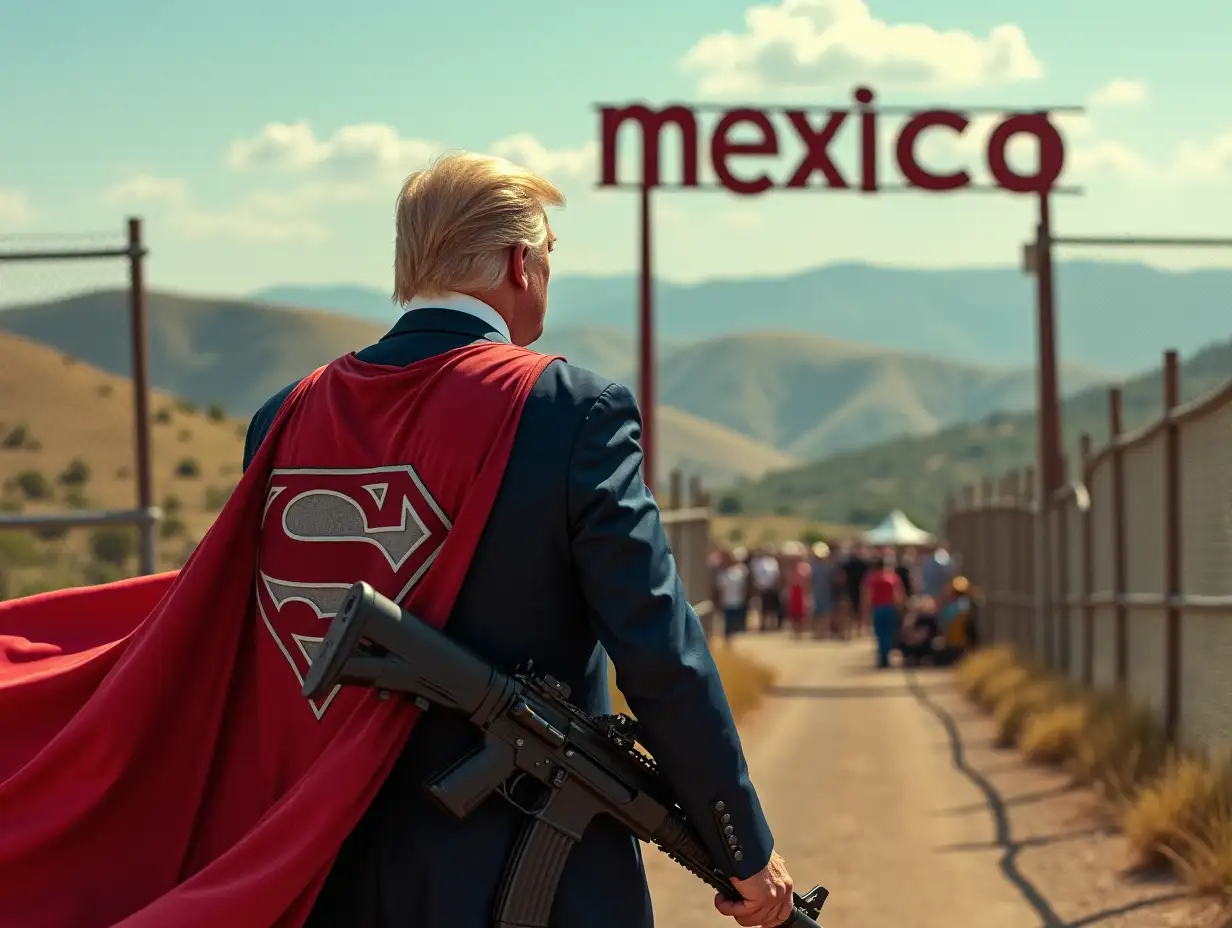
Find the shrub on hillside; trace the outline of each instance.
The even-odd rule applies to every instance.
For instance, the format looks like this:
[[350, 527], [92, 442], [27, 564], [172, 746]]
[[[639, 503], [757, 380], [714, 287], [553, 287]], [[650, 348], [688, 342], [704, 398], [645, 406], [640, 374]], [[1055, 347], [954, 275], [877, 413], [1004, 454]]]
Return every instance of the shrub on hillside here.
[[108, 397], [114, 392], [112, 384], [101, 384], [96, 388], [96, 392], [99, 397]]
[[0, 440], [0, 448], [7, 450], [19, 450], [27, 447], [32, 437], [27, 426], [19, 424], [13, 427], [6, 432]]
[[198, 407], [193, 403], [189, 401], [180, 399], [176, 401], [176, 408], [183, 413], [189, 415], [195, 414], [198, 410]]
[[85, 494], [82, 488], [78, 487], [71, 487], [66, 492], [64, 498], [66, 505], [73, 509], [83, 510], [90, 508], [91, 504], [89, 499]]
[[159, 529], [160, 537], [165, 540], [183, 536], [186, 532], [186, 526], [184, 522], [177, 517], [171, 516], [161, 520]]
[[68, 526], [53, 523], [40, 525], [33, 529], [34, 535], [41, 540], [51, 542], [60, 540], [67, 536], [69, 530]]
[[201, 472], [199, 462], [194, 458], [187, 457], [180, 460], [177, 464], [175, 470], [175, 475], [180, 478], [191, 479], [199, 477]]
[[128, 574], [124, 566], [101, 561], [96, 561], [87, 564], [82, 570], [83, 580], [86, 585], [98, 585], [112, 582], [126, 578]]
[[167, 494], [162, 503], [162, 509], [168, 515], [175, 515], [182, 511], [182, 501], [176, 494]]
[[136, 532], [134, 528], [126, 526], [103, 526], [93, 530], [90, 535], [89, 545], [92, 556], [99, 562], [117, 567], [123, 567], [136, 551], [137, 545]]
[[740, 501], [737, 497], [730, 495], [725, 495], [718, 500], [715, 507], [716, 512], [721, 515], [737, 515], [741, 513], [742, 509], [742, 505]]
[[226, 419], [226, 411], [220, 404], [216, 403], [209, 405], [207, 415], [211, 421], [220, 422]]
[[67, 486], [82, 486], [90, 480], [91, 470], [87, 462], [80, 458], [74, 458], [59, 476], [59, 482]]
[[204, 492], [204, 505], [207, 511], [215, 512], [221, 510], [226, 504], [235, 489], [235, 485], [220, 487], [207, 487]]
[[192, 432], [188, 429], [181, 429], [177, 437], [181, 443], [191, 441], [192, 437]]
[[168, 407], [162, 407], [153, 414], [153, 421], [158, 424], [166, 424], [170, 422], [172, 417], [172, 410]]
[[52, 487], [50, 482], [42, 472], [33, 469], [20, 472], [13, 478], [14, 484], [27, 499], [33, 501], [45, 500], [52, 496]]
[[0, 531], [0, 568], [22, 568], [40, 566], [46, 562], [46, 554], [40, 547], [32, 534], [22, 529], [12, 531]]

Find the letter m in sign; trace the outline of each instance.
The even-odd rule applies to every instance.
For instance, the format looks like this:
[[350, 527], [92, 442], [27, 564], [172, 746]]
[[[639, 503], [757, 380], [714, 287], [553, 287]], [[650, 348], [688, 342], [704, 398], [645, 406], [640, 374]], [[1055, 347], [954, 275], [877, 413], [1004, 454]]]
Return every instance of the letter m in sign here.
[[[452, 525], [409, 464], [364, 469], [275, 469], [272, 473], [264, 510], [257, 571], [257, 603], [260, 616], [300, 686], [325, 633], [328, 620], [337, 614], [348, 588], [361, 579], [392, 600], [402, 602], [433, 563]], [[309, 705], [319, 721], [340, 689], [336, 686], [327, 696]]]

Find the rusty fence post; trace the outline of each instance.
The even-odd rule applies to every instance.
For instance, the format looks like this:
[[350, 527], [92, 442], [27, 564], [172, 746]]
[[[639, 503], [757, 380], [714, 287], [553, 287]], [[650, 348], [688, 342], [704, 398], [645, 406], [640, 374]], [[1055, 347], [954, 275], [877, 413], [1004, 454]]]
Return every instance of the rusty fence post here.
[[1089, 491], [1091, 471], [1092, 441], [1090, 434], [1084, 433], [1080, 437], [1081, 479], [1088, 492], [1088, 507], [1080, 516], [1082, 523], [1081, 558], [1083, 637], [1083, 658], [1082, 681], [1087, 686], [1093, 685], [1094, 667], [1094, 606], [1091, 598], [1094, 576], [1093, 508]]
[[1000, 614], [1004, 609], [1004, 600], [999, 586], [1000, 580], [997, 569], [995, 553], [997, 546], [996, 541], [999, 519], [993, 492], [993, 482], [991, 477], [984, 477], [980, 484], [980, 520], [983, 526], [981, 545], [981, 557], [983, 580], [988, 600], [996, 603], [995, 611]]
[[1021, 589], [1028, 647], [1032, 653], [1036, 653], [1037, 628], [1040, 612], [1039, 591], [1036, 581], [1038, 566], [1036, 562], [1036, 527], [1033, 512], [1038, 510], [1036, 468], [1028, 466], [1023, 472], [1020, 488], [1021, 514], [1017, 522], [1020, 535], [1020, 548], [1023, 564]]
[[1067, 678], [1071, 678], [1071, 627], [1070, 566], [1069, 511], [1074, 497], [1069, 487], [1069, 456], [1062, 456], [1060, 464], [1060, 476], [1065, 489], [1053, 503], [1056, 514], [1056, 570], [1057, 608], [1056, 613], [1060, 618], [1058, 630], [1059, 644], [1057, 651], [1057, 661], [1060, 670]]
[[[140, 218], [129, 218], [128, 223], [128, 250], [130, 285], [131, 364], [133, 381], [135, 470], [137, 478], [137, 507], [148, 514], [153, 506], [153, 497], [149, 401], [150, 387], [147, 310], [143, 263], [147, 253], [142, 240], [142, 224]], [[148, 517], [141, 525], [141, 573], [148, 575], [155, 573], [157, 562], [156, 539], [156, 521]]]
[[1180, 368], [1178, 351], [1170, 350], [1165, 353], [1163, 391], [1165, 426], [1164, 498], [1165, 504], [1165, 586], [1166, 608], [1165, 663], [1165, 721], [1168, 738], [1174, 745], [1179, 739], [1181, 715], [1181, 692], [1182, 616], [1180, 602], [1182, 591], [1182, 563], [1181, 460], [1179, 427], [1175, 418], [1175, 411], [1180, 404]]
[[1110, 461], [1112, 485], [1113, 583], [1115, 626], [1115, 664], [1117, 686], [1124, 686], [1128, 673], [1128, 648], [1126, 595], [1127, 581], [1127, 553], [1124, 469], [1122, 394], [1120, 388], [1111, 388], [1108, 395], [1108, 422]]
[[1012, 471], [1005, 475], [1006, 495], [1008, 505], [1006, 523], [1007, 583], [1011, 589], [1015, 598], [1011, 607], [1007, 611], [1007, 639], [1020, 649], [1023, 647], [1022, 634], [1022, 616], [1020, 602], [1018, 598], [1022, 572], [1022, 558], [1017, 527], [1017, 514], [1020, 491], [1018, 471]]

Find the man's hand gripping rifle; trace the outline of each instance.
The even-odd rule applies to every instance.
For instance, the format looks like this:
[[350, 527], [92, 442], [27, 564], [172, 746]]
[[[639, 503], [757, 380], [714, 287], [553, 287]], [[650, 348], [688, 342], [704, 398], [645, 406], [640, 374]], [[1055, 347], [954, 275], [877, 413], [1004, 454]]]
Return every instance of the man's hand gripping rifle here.
[[[635, 720], [623, 715], [591, 718], [568, 702], [569, 688], [550, 677], [529, 672], [506, 675], [361, 582], [351, 588], [314, 659], [302, 690], [305, 697], [320, 698], [338, 685], [363, 685], [411, 696], [420, 708], [438, 707], [464, 713], [483, 733], [483, 746], [442, 772], [428, 788], [433, 797], [460, 819], [496, 792], [530, 817], [505, 871], [494, 918], [495, 928], [548, 928], [553, 899], [568, 855], [594, 816], [604, 812], [619, 821], [641, 840], [654, 843], [670, 857], [731, 900], [741, 896], [706, 851], [651, 758], [636, 749]], [[813, 928], [828, 891], [818, 886], [805, 896], [795, 895], [793, 913], [783, 928]]]

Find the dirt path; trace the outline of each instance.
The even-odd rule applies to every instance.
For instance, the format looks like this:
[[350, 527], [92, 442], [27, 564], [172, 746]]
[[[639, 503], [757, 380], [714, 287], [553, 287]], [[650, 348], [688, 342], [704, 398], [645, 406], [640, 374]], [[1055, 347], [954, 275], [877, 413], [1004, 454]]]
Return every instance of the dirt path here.
[[[948, 671], [874, 672], [866, 643], [797, 642], [772, 634], [748, 636], [739, 646], [779, 668], [780, 678], [768, 704], [743, 726], [750, 766], [781, 851], [804, 890], [821, 881], [832, 893], [820, 921], [828, 928], [1146, 928], [1208, 924], [1174, 886], [1131, 882], [1115, 874], [1126, 858], [1118, 839], [1099, 826], [1086, 794], [1066, 789], [1062, 776], [1023, 767], [1012, 754], [990, 748], [991, 725], [958, 697]], [[648, 849], [647, 862], [660, 928], [735, 925], [712, 910], [709, 890], [656, 851]]]

